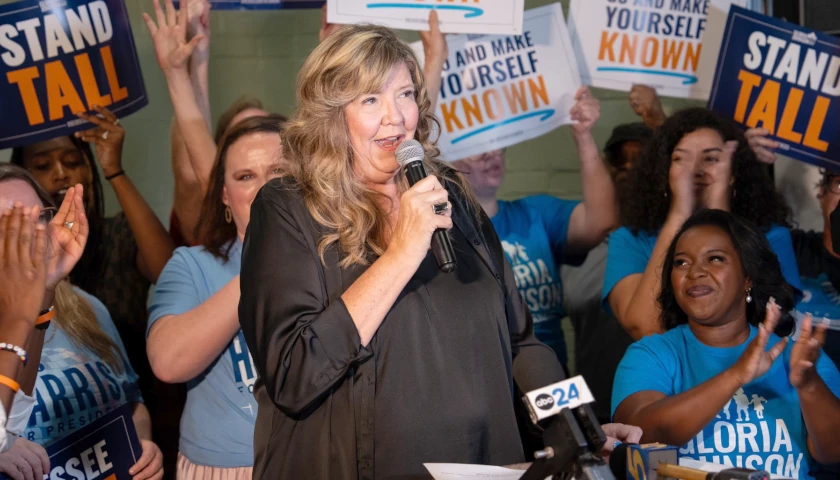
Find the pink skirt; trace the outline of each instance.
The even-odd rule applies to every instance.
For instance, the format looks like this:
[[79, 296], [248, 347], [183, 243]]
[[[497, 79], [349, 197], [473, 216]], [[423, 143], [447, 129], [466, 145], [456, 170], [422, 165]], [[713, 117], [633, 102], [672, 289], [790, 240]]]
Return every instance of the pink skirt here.
[[203, 466], [191, 463], [186, 457], [179, 453], [178, 456], [176, 480], [252, 480], [252, 467], [240, 467], [226, 468]]

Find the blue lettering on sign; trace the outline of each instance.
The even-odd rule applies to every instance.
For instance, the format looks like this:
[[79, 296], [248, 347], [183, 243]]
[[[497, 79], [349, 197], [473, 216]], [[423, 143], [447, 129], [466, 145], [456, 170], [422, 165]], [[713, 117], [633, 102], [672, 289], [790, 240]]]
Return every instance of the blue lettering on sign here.
[[553, 391], [552, 394], [555, 398], [557, 406], [563, 406], [569, 404], [571, 400], [579, 399], [580, 395], [577, 387], [575, 384], [571, 384], [568, 393], [562, 388], [558, 388]]

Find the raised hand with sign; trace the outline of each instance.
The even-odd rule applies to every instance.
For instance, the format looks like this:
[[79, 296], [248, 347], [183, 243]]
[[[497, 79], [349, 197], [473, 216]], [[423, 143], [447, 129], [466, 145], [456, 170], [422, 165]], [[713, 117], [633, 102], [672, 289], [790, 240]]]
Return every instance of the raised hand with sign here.
[[78, 113], [79, 117], [93, 124], [95, 128], [74, 133], [76, 137], [88, 143], [94, 143], [96, 158], [102, 168], [104, 176], [108, 178], [122, 171], [121, 161], [125, 132], [116, 116], [108, 109], [98, 106], [94, 106], [94, 110], [98, 115], [83, 113]]
[[755, 153], [759, 161], [769, 164], [775, 163], [776, 159], [775, 151], [780, 145], [778, 141], [769, 138], [770, 131], [763, 128], [749, 128], [745, 133], [748, 143]]

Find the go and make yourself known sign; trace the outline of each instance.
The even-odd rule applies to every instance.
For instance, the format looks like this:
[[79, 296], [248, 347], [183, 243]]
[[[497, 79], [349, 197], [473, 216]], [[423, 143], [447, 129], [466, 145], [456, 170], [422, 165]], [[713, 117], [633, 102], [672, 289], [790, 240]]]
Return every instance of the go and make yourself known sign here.
[[[450, 161], [508, 146], [540, 136], [562, 125], [571, 123], [569, 111], [574, 104], [574, 97], [580, 82], [560, 3], [525, 11], [524, 31], [521, 35], [507, 36], [462, 35], [448, 38], [449, 56], [442, 73], [442, 81], [436, 113], [441, 125], [441, 134], [438, 143], [443, 158]], [[421, 42], [411, 45], [421, 58], [423, 54]]]
[[[583, 83], [592, 86], [629, 92], [633, 84], [644, 84], [655, 88], [661, 96], [707, 100], [720, 37], [714, 21], [722, 22], [731, 5], [746, 6], [748, 0], [572, 0], [569, 11], [569, 29], [578, 61]], [[712, 52], [710, 57], [701, 56], [704, 51]]]
[[0, 127], [0, 148], [29, 144], [92, 127], [89, 123], [77, 118], [74, 113], [91, 110], [94, 105], [106, 107], [120, 117], [133, 113], [147, 104], [147, 97], [127, 13], [122, 0], [25, 0], [0, 6]]
[[333, 23], [375, 23], [385, 25], [392, 28], [424, 31], [429, 29], [428, 22], [429, 13], [433, 9], [438, 11], [441, 32], [448, 33], [513, 34], [522, 33], [524, 0], [327, 0], [328, 22]]
[[840, 92], [840, 40], [832, 36], [739, 8], [733, 7], [728, 17], [708, 108], [736, 121], [747, 128], [759, 127], [770, 131], [775, 140], [780, 142], [780, 152], [796, 159], [836, 170], [840, 165], [840, 112], [838, 108]]

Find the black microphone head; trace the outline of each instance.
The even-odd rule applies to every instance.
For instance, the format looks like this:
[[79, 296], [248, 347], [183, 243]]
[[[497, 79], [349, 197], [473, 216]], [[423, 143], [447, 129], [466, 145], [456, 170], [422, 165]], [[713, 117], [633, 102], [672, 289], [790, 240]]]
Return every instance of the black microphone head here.
[[565, 373], [555, 353], [549, 347], [538, 347], [534, 346], [523, 349], [513, 360], [513, 375], [516, 383], [523, 394], [548, 386], [566, 379]]
[[627, 462], [628, 449], [631, 444], [623, 443], [616, 447], [610, 454], [609, 459], [609, 467], [613, 474], [617, 478], [626, 478], [628, 469]]
[[417, 140], [411, 139], [402, 142], [397, 149], [395, 155], [398, 163], [401, 167], [405, 167], [408, 164], [415, 161], [422, 161], [425, 156], [425, 152], [421, 144]]

